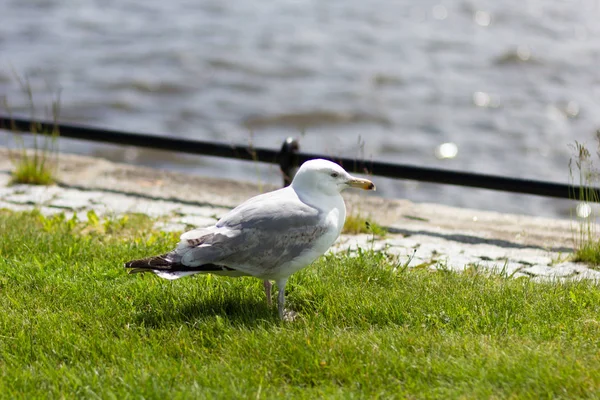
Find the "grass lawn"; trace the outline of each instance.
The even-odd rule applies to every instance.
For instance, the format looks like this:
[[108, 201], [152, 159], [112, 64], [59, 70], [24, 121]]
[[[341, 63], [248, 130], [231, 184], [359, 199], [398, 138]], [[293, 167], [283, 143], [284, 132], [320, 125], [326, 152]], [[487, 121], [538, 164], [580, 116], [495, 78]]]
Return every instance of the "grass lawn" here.
[[303, 318], [290, 324], [278, 321], [276, 309], [267, 309], [261, 282], [251, 278], [238, 279], [198, 276], [170, 282], [151, 275], [127, 275], [122, 262], [172, 248], [177, 235], [150, 232], [151, 222], [140, 215], [102, 223], [92, 215], [89, 223], [0, 210], [0, 398], [132, 398], [165, 399], [216, 398], [321, 398], [553, 398], [598, 397], [600, 392], [600, 289], [592, 283], [536, 283], [524, 278], [487, 277], [475, 272], [460, 273], [404, 269], [383, 254], [365, 251], [356, 258], [329, 256], [293, 276], [288, 285], [288, 306], [300, 312]]

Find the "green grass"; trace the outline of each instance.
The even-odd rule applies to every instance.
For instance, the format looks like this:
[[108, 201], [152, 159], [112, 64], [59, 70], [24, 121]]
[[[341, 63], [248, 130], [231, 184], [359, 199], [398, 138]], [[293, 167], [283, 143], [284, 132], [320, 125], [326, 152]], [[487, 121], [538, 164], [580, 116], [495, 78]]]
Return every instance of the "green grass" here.
[[346, 218], [342, 233], [347, 234], [358, 234], [365, 233], [372, 234], [376, 236], [384, 236], [387, 234], [387, 230], [380, 225], [364, 217], [360, 214], [349, 214]]
[[[591, 204], [599, 203], [600, 199], [594, 190], [585, 189], [585, 187], [596, 186], [600, 180], [600, 172], [596, 168], [590, 152], [585, 145], [576, 141], [571, 147], [573, 154], [569, 162], [569, 170], [571, 180], [578, 191], [578, 196], [581, 200], [577, 209], [580, 207], [585, 210], [587, 215], [578, 215], [578, 211], [575, 212], [574, 219], [577, 220], [577, 224], [573, 231], [573, 240], [575, 248], [573, 257], [574, 261], [580, 261], [596, 266], [600, 265], [600, 236], [598, 230], [598, 216]], [[597, 139], [599, 145], [597, 154], [600, 155], [600, 130]], [[574, 198], [576, 193], [572, 193]]]
[[[23, 184], [46, 185], [54, 184], [55, 180], [53, 171], [47, 167], [46, 162], [47, 158], [44, 154], [40, 155], [27, 155], [24, 149], [23, 154], [19, 156], [17, 160], [14, 164], [14, 170], [12, 171], [11, 182], [13, 184]], [[35, 148], [33, 151], [36, 152]]]
[[[56, 181], [56, 170], [58, 158], [58, 143], [59, 131], [57, 127], [57, 123], [60, 111], [60, 99], [58, 95], [56, 100], [52, 102], [51, 114], [54, 122], [53, 129], [43, 129], [40, 124], [32, 123], [30, 127], [30, 132], [33, 138], [32, 147], [28, 150], [21, 134], [15, 132], [15, 141], [18, 149], [10, 151], [9, 155], [13, 165], [11, 184], [51, 185]], [[14, 75], [21, 89], [28, 97], [31, 121], [36, 118], [36, 108], [32, 89], [28, 79], [20, 77], [15, 71]], [[3, 108], [11, 115], [10, 106], [5, 98]], [[10, 130], [14, 127], [9, 126], [1, 128]], [[45, 114], [50, 114], [48, 109]]]
[[408, 270], [384, 254], [364, 251], [355, 258], [328, 256], [291, 277], [288, 287], [288, 305], [303, 316], [293, 323], [279, 322], [275, 308], [267, 309], [261, 282], [251, 278], [236, 279], [199, 276], [169, 282], [152, 275], [127, 275], [122, 265], [126, 260], [171, 249], [178, 235], [150, 232], [151, 221], [139, 215], [104, 223], [92, 216], [90, 224], [60, 217], [45, 218], [35, 213], [0, 212], [0, 398], [144, 398], [151, 399], [228, 398], [461, 398], [570, 398], [597, 397], [600, 389], [600, 291], [593, 283], [535, 283], [526, 278], [512, 279], [471, 273], [433, 272], [426, 268]]
[[582, 262], [596, 266], [600, 266], [600, 241], [596, 240], [597, 241], [587, 241], [582, 243], [578, 245], [574, 253], [573, 258], [574, 261]]

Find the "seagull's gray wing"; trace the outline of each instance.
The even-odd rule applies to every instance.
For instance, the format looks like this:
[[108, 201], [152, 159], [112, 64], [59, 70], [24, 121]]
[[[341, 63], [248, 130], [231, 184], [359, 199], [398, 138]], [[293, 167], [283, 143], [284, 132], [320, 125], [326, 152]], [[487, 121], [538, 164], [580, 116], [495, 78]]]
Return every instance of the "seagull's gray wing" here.
[[319, 210], [302, 202], [290, 187], [254, 197], [228, 213], [212, 228], [194, 230], [183, 234], [177, 252], [182, 256], [181, 260], [182, 264], [193, 267], [208, 263], [227, 266], [251, 275], [259, 275], [292, 260], [308, 248], [329, 229]]

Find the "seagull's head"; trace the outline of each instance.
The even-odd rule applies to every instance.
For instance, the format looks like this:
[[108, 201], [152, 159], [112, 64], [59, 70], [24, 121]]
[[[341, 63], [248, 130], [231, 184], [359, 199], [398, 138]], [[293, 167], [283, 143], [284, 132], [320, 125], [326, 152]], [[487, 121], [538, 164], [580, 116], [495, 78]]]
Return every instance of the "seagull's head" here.
[[354, 177], [337, 164], [323, 159], [314, 159], [306, 162], [300, 167], [293, 180], [292, 185], [295, 189], [300, 189], [317, 190], [329, 195], [334, 195], [339, 193], [345, 189], [350, 187], [359, 188], [365, 190], [375, 190], [375, 185], [370, 180]]

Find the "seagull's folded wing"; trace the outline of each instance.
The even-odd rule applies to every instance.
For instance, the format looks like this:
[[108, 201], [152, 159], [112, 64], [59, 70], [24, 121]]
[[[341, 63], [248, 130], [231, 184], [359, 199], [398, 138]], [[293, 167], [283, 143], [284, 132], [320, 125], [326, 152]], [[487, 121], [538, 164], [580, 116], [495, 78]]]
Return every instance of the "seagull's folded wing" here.
[[287, 188], [254, 197], [234, 209], [217, 222], [215, 227], [194, 230], [184, 233], [181, 237], [181, 241], [176, 251], [181, 257], [182, 264], [193, 267], [208, 263], [227, 266], [251, 275], [260, 275], [295, 258], [308, 248], [329, 229], [319, 210], [300, 201], [293, 190]]

